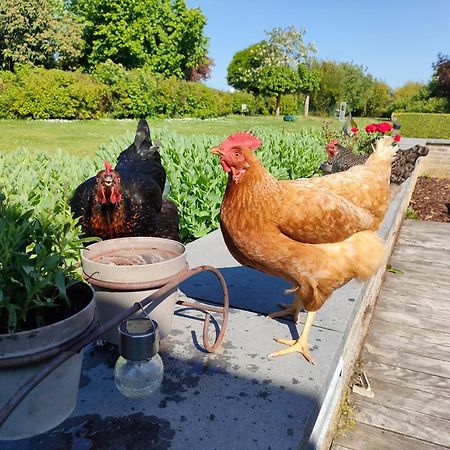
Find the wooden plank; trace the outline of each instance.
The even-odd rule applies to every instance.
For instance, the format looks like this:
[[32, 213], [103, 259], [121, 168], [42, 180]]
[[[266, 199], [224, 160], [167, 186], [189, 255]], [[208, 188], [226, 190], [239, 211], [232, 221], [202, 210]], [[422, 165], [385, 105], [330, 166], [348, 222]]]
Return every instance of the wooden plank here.
[[346, 434], [335, 439], [336, 447], [334, 444], [331, 450], [339, 450], [340, 448], [356, 450], [391, 450], [395, 449], [404, 450], [443, 450], [445, 447], [421, 440], [416, 439], [400, 434], [362, 423], [356, 423], [355, 427], [345, 433]]
[[450, 236], [450, 224], [446, 222], [436, 222], [420, 220], [403, 220], [400, 234], [403, 239], [406, 238], [412, 237], [413, 241], [422, 242], [422, 241], [426, 242], [432, 238], [441, 239]]
[[[388, 284], [384, 284], [379, 296], [378, 301], [379, 303], [392, 301], [418, 305], [422, 305], [428, 307], [433, 311], [447, 311], [450, 307], [450, 291], [442, 290], [440, 294], [423, 285], [424, 284], [413, 286], [409, 284], [402, 284], [398, 283], [398, 287], [392, 286], [393, 283]], [[443, 292], [445, 295], [448, 299], [443, 296]]]
[[450, 379], [450, 362], [437, 359], [431, 357], [419, 356], [394, 349], [387, 349], [370, 343], [366, 343], [362, 352], [362, 358], [367, 360], [379, 362], [393, 366], [416, 371], [428, 374]]
[[397, 348], [402, 351], [406, 351], [410, 353], [426, 356], [433, 354], [436, 358], [446, 360], [450, 357], [450, 335], [432, 330], [421, 330], [419, 331], [415, 328], [382, 321], [374, 318], [371, 323], [366, 342], [377, 344], [386, 348]]
[[[433, 231], [422, 231], [418, 232], [414, 231], [415, 232], [404, 233], [406, 234], [401, 233], [397, 241], [397, 248], [398, 248], [404, 245], [409, 245], [424, 249], [431, 249], [442, 250], [448, 252], [450, 248], [450, 246], [446, 240], [450, 235], [447, 233], [441, 233]], [[427, 234], [427, 236], [423, 236], [423, 234]]]
[[390, 265], [395, 266], [399, 261], [408, 262], [418, 266], [424, 274], [431, 274], [435, 269], [449, 273], [450, 269], [449, 259], [450, 261], [450, 252], [438, 252], [441, 254], [434, 259], [428, 258], [422, 254], [424, 249], [416, 248], [414, 254], [401, 251], [396, 251], [391, 254], [389, 262]]
[[435, 283], [441, 283], [445, 286], [450, 286], [450, 280], [449, 276], [450, 272], [448, 268], [445, 268], [436, 266], [431, 266], [426, 263], [420, 263], [413, 261], [404, 260], [404, 259], [391, 256], [389, 263], [394, 269], [400, 269], [404, 274], [406, 276], [422, 279], [429, 282], [432, 286]]
[[385, 305], [379, 304], [374, 312], [373, 317], [387, 322], [414, 327], [420, 329], [426, 329], [437, 330], [442, 333], [450, 333], [448, 327], [437, 314], [429, 314], [423, 317], [410, 315], [405, 314], [403, 311], [397, 311], [393, 308], [384, 308]]
[[404, 243], [397, 246], [393, 252], [392, 255], [397, 258], [406, 258], [413, 261], [417, 260], [420, 261], [427, 261], [433, 264], [441, 265], [444, 267], [450, 267], [450, 249], [446, 250], [441, 248], [430, 248], [418, 246], [413, 244]]
[[423, 263], [421, 262], [428, 261], [433, 264], [448, 266], [448, 259], [447, 257], [450, 253], [450, 249], [434, 247], [430, 248], [410, 243], [397, 243], [397, 245], [391, 253], [391, 257], [398, 258], [405, 258], [412, 262]]
[[399, 313], [400, 312], [405, 315], [414, 317], [420, 319], [425, 318], [434, 319], [439, 323], [438, 330], [442, 330], [443, 333], [450, 332], [450, 328], [448, 324], [450, 320], [450, 308], [438, 312], [435, 311], [426, 304], [414, 304], [407, 302], [398, 301], [394, 298], [389, 299], [385, 297], [383, 298], [377, 303], [376, 308], [382, 311], [391, 311]]
[[411, 291], [418, 290], [428, 291], [432, 298], [441, 298], [443, 302], [450, 303], [450, 287], [446, 284], [434, 284], [431, 287], [427, 282], [427, 280], [405, 276], [394, 275], [389, 273], [385, 277], [383, 287], [390, 289], [395, 289], [400, 292], [407, 289]]
[[450, 379], [448, 378], [432, 375], [420, 372], [375, 361], [363, 360], [361, 364], [361, 369], [366, 373], [370, 380], [381, 380], [391, 384], [416, 390], [430, 393], [445, 397], [450, 397]]
[[355, 399], [354, 417], [357, 421], [380, 428], [443, 446], [450, 446], [450, 421], [436, 417], [409, 410], [408, 411], [390, 406], [390, 407], [373, 402], [369, 399], [365, 398], [364, 400]]
[[[369, 379], [372, 389], [375, 395], [371, 398], [371, 402], [379, 403], [388, 407], [391, 406], [401, 409], [414, 411], [433, 416], [439, 417], [445, 419], [450, 420], [450, 397], [443, 397], [439, 395], [421, 391], [407, 387], [389, 383], [381, 380], [373, 379]], [[354, 397], [358, 398], [362, 401], [364, 399], [356, 394], [352, 394], [352, 398]]]

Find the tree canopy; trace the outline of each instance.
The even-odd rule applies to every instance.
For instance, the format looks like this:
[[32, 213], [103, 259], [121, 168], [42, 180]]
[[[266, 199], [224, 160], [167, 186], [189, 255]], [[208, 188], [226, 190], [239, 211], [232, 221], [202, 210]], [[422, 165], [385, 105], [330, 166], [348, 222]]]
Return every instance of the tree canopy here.
[[430, 83], [430, 88], [431, 94], [437, 97], [445, 97], [450, 103], [450, 57], [439, 52], [437, 61], [432, 65], [434, 70], [433, 77]]
[[82, 40], [81, 35], [81, 28], [71, 13], [64, 9], [64, 0], [1, 0], [0, 5], [0, 67], [13, 71], [16, 64], [26, 64], [40, 66], [47, 68], [56, 68], [68, 69], [76, 66], [81, 55]]
[[368, 106], [369, 94], [376, 81], [371, 75], [367, 74], [365, 69], [361, 66], [349, 62], [339, 63], [332, 61], [322, 61], [316, 64], [316, 69], [320, 74], [320, 89], [311, 94], [313, 104], [317, 112], [332, 112], [336, 105], [343, 101], [347, 102], [347, 107], [351, 110], [354, 115], [364, 115], [369, 113]]
[[301, 85], [297, 68], [299, 64], [308, 60], [310, 54], [316, 50], [313, 44], [304, 44], [304, 38], [305, 30], [297, 30], [292, 26], [285, 29], [276, 28], [266, 34], [268, 38], [236, 53], [228, 67], [227, 74], [227, 82], [236, 89], [243, 90], [254, 94], [275, 95], [277, 99], [276, 115], [279, 115], [280, 98], [283, 94], [299, 92]]
[[200, 78], [208, 75], [211, 61], [207, 56], [207, 39], [204, 35], [205, 17], [199, 9], [188, 9], [184, 0], [73, 0], [72, 8], [81, 19], [83, 24], [85, 46], [84, 51], [84, 63], [89, 67], [108, 60], [122, 64], [126, 69], [146, 67], [154, 72], [183, 79], [189, 79], [196, 76]]

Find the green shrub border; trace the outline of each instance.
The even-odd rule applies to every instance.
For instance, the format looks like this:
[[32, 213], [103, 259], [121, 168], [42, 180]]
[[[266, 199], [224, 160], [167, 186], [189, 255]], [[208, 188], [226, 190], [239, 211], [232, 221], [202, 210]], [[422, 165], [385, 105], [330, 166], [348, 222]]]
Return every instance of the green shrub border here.
[[402, 137], [440, 139], [450, 139], [450, 114], [422, 113], [400, 113], [393, 113], [401, 125], [401, 129], [400, 129]]

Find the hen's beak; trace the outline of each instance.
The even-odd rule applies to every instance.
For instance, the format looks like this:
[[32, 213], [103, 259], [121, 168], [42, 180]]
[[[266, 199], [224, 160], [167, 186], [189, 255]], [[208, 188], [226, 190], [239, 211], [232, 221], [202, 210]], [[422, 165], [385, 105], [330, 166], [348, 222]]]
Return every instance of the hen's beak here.
[[217, 155], [221, 156], [222, 154], [222, 153], [219, 147], [217, 146], [213, 147], [210, 150], [211, 153]]

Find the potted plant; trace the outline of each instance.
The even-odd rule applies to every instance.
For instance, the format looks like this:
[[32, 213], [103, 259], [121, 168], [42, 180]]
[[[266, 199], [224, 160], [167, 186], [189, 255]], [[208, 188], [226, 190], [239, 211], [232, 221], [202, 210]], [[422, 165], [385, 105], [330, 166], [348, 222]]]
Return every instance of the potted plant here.
[[[63, 200], [57, 200], [52, 211], [24, 211], [23, 205], [14, 200], [7, 202], [3, 195], [0, 202], [0, 409], [4, 406], [17, 389], [25, 383], [49, 361], [65, 344], [80, 335], [93, 324], [95, 313], [95, 303], [92, 289], [82, 281], [78, 271], [79, 253], [84, 240], [79, 237], [79, 230]], [[0, 428], [0, 440], [20, 439], [41, 433], [57, 425], [70, 415], [76, 404], [82, 359], [82, 351], [66, 361], [33, 389], [12, 413]]]

